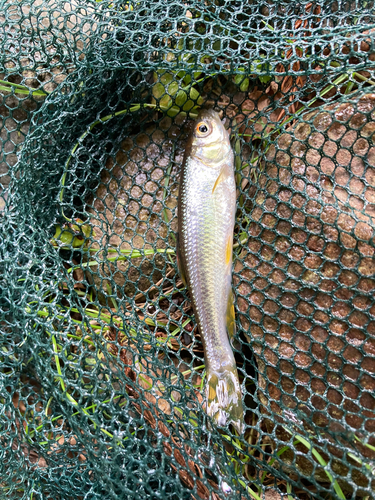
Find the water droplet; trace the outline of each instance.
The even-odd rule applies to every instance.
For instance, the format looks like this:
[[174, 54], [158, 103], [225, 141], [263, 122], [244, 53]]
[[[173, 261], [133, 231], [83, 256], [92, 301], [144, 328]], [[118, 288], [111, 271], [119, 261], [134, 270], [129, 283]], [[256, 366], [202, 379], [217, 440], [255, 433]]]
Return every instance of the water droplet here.
[[224, 480], [221, 485], [221, 486], [223, 493], [227, 495], [231, 493], [232, 491], [232, 489]]

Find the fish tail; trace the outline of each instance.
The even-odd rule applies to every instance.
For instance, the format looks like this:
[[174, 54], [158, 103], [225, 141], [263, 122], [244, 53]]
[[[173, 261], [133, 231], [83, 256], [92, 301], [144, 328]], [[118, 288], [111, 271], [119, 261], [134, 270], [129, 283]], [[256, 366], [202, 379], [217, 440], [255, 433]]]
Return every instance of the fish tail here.
[[207, 375], [207, 413], [215, 422], [217, 426], [222, 427], [232, 424], [240, 435], [242, 434], [244, 425], [243, 420], [243, 411], [241, 391], [236, 367], [228, 365], [218, 371], [208, 370]]

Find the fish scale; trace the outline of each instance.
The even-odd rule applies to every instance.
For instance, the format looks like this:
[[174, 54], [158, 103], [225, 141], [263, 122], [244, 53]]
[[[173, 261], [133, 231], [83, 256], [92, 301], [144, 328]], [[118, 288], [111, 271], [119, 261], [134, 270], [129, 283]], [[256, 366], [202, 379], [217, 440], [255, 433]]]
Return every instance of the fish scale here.
[[[207, 379], [207, 412], [219, 426], [233, 423], [238, 431], [242, 430], [243, 414], [241, 393], [235, 361], [228, 337], [227, 326], [230, 322], [234, 323], [234, 311], [231, 303], [232, 249], [234, 222], [236, 206], [236, 189], [234, 176], [233, 157], [228, 135], [217, 113], [211, 110], [201, 112], [187, 144], [181, 175], [179, 203], [179, 242], [178, 253], [180, 270], [189, 290], [196, 319], [201, 335], [205, 356]], [[208, 132], [202, 139], [200, 136], [200, 127]]]

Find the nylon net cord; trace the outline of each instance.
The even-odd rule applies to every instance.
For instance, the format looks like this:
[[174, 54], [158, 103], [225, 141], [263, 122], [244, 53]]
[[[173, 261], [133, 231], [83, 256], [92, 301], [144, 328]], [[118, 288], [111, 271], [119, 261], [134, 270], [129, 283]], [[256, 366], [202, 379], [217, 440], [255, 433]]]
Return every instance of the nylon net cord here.
[[[0, 498], [29, 499], [185, 498], [190, 499], [374, 499], [375, 406], [374, 237], [375, 177], [374, 4], [366, 1], [294, 2], [181, 1], [130, 2], [110, 1], [0, 0], [0, 112], [1, 122], [0, 191]], [[186, 290], [178, 275], [176, 264], [177, 205], [180, 169], [191, 124], [201, 107], [219, 110], [230, 132], [236, 167], [237, 203], [233, 264], [237, 331], [234, 346], [245, 411], [245, 431], [240, 437], [233, 428], [215, 428], [204, 411], [205, 364], [201, 339]]]

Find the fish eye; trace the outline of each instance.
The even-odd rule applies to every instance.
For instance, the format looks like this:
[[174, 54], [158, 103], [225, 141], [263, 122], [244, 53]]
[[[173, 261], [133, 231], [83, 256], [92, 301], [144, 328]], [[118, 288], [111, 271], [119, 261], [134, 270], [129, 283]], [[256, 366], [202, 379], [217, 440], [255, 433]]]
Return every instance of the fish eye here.
[[197, 135], [202, 137], [207, 136], [210, 130], [208, 125], [204, 122], [200, 122], [196, 127], [196, 131]]

